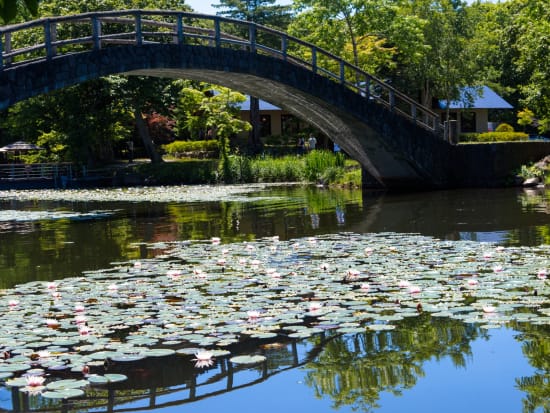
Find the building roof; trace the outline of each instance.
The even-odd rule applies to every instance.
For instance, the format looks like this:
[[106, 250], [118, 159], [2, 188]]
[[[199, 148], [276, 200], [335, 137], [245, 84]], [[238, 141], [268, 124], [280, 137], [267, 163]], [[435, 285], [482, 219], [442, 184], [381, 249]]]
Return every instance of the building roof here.
[[[452, 101], [450, 103], [450, 109], [464, 109], [468, 108], [473, 109], [513, 109], [513, 106], [508, 103], [488, 86], [483, 86], [479, 87], [466, 87], [461, 90], [461, 99]], [[439, 100], [439, 105], [440, 109], [446, 109], [446, 100]]]
[[[279, 111], [282, 110], [278, 107], [270, 103], [260, 99], [259, 103], [259, 107], [260, 111]], [[247, 95], [245, 101], [236, 105], [239, 107], [241, 111], [249, 111], [250, 109], [250, 96]]]

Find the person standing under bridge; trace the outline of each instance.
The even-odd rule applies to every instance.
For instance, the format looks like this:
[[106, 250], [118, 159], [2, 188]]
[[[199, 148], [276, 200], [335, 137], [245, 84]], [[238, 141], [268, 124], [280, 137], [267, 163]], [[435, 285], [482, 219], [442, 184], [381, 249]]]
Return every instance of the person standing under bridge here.
[[317, 140], [313, 134], [310, 134], [308, 141], [308, 149], [311, 151], [315, 150], [317, 142]]

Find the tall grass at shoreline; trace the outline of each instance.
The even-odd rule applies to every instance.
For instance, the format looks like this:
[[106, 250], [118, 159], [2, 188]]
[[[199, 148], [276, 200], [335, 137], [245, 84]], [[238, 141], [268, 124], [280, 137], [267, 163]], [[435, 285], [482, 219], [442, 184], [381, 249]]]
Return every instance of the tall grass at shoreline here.
[[151, 164], [143, 164], [135, 167], [134, 171], [148, 178], [149, 181], [162, 185], [185, 184], [232, 183], [251, 183], [290, 182], [311, 183], [327, 185], [333, 184], [349, 186], [360, 186], [360, 168], [356, 162], [346, 158], [343, 154], [322, 150], [315, 150], [303, 155], [288, 155], [280, 157], [263, 156], [253, 157], [232, 154], [227, 156], [224, 160], [202, 160], [182, 159], [155, 165]]
[[229, 166], [223, 169], [224, 174], [219, 176], [219, 180], [226, 183], [271, 182], [298, 182], [321, 183], [325, 184], [334, 182], [344, 174], [344, 155], [316, 149], [302, 156], [296, 155], [289, 155], [281, 157], [261, 157], [251, 158], [234, 154], [228, 157]]

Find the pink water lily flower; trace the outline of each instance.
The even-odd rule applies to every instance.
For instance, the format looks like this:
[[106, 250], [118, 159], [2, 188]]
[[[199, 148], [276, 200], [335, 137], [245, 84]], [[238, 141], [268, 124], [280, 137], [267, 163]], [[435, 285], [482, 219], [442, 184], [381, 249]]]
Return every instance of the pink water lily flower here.
[[14, 308], [15, 307], [19, 304], [19, 301], [17, 300], [13, 299], [8, 301], [8, 305], [10, 308]]
[[255, 310], [250, 310], [252, 311], [248, 311], [247, 313], [249, 321], [256, 321], [260, 316], [260, 312]]
[[314, 301], [309, 303], [309, 311], [314, 312], [320, 310], [322, 308], [322, 304], [318, 302]]
[[409, 293], [414, 294], [420, 293], [421, 292], [421, 288], [418, 286], [414, 285], [410, 285], [408, 289]]
[[45, 381], [45, 377], [38, 375], [29, 375], [25, 377], [25, 378], [27, 386], [32, 387], [37, 387], [42, 386]]
[[494, 306], [490, 305], [486, 305], [482, 307], [483, 312], [486, 313], [493, 313], [497, 310], [496, 309]]
[[85, 308], [83, 304], [81, 303], [75, 303], [74, 310], [75, 312], [80, 313], [81, 313], [85, 311]]
[[213, 365], [214, 364], [213, 353], [209, 351], [197, 351], [199, 352], [195, 353], [195, 358], [191, 360], [195, 361], [195, 367], [200, 368], [208, 367]]

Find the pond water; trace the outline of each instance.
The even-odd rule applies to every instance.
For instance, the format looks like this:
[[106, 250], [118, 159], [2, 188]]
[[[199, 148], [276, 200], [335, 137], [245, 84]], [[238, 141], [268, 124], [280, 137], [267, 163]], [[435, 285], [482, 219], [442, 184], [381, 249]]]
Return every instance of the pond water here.
[[[277, 412], [281, 411], [448, 412], [546, 412], [550, 410], [549, 290], [550, 264], [550, 192], [511, 189], [465, 190], [396, 194], [290, 186], [236, 187], [228, 189], [215, 187], [64, 192], [34, 191], [0, 193], [0, 306], [5, 324], [0, 331], [0, 350], [11, 353], [0, 360], [0, 411], [98, 411], [171, 412], [228, 410]], [[21, 367], [10, 376], [10, 366], [17, 357], [21, 363], [43, 368], [47, 383], [83, 378], [82, 365], [90, 366], [93, 376], [124, 375], [125, 381], [84, 385], [84, 395], [51, 398], [23, 391], [8, 382], [28, 370]], [[123, 319], [134, 306], [150, 316], [136, 324], [120, 321], [106, 333], [74, 338], [75, 322], [68, 320], [67, 307], [76, 301], [85, 303], [88, 318], [103, 324], [97, 313]], [[118, 346], [129, 338], [142, 340], [121, 358]], [[43, 298], [47, 285], [56, 282], [61, 299]], [[36, 320], [56, 316], [61, 328], [49, 329]], [[203, 366], [196, 367], [199, 349], [213, 353]], [[56, 362], [35, 360], [44, 349], [54, 353]], [[235, 360], [235, 356], [260, 356], [256, 361]], [[255, 259], [267, 261], [259, 269], [249, 264]], [[129, 360], [147, 345], [146, 356]], [[54, 330], [66, 343], [49, 338]], [[117, 347], [118, 355], [99, 354]], [[110, 314], [111, 306], [126, 312]], [[219, 343], [230, 335], [236, 342]], [[177, 313], [180, 320], [163, 320]], [[99, 307], [103, 294], [108, 307]], [[489, 289], [477, 289], [478, 280]], [[280, 324], [297, 327], [285, 330]], [[156, 354], [152, 348], [166, 349]]]

